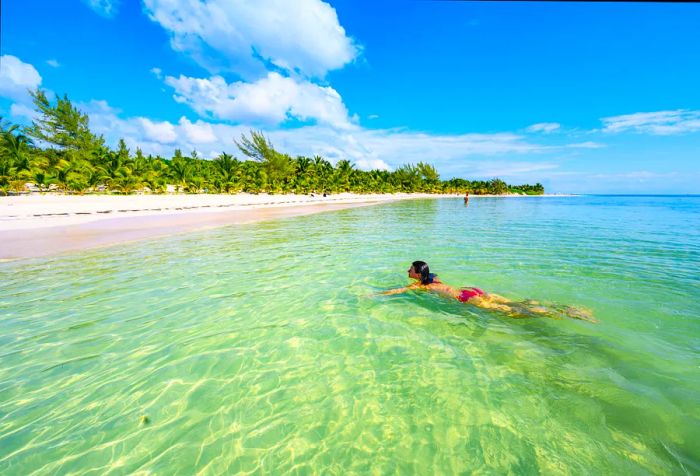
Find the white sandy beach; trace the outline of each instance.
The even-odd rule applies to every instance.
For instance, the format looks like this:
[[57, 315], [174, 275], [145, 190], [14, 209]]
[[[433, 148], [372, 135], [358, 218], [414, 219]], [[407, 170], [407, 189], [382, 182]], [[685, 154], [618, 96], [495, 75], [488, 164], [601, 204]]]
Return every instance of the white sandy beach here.
[[[392, 194], [361, 194], [347, 193], [335, 194], [325, 197], [318, 195], [277, 195], [240, 193], [233, 195], [200, 194], [142, 195], [84, 195], [36, 194], [18, 196], [0, 197], [0, 231], [42, 228], [80, 224], [109, 218], [179, 214], [188, 215], [193, 213], [255, 209], [274, 207], [294, 207], [325, 204], [347, 204], [376, 203], [396, 200], [422, 198], [462, 197], [461, 195], [443, 194], [400, 193]], [[470, 195], [470, 199], [489, 198], [494, 195]], [[507, 198], [528, 198], [528, 196], [511, 195]]]
[[248, 194], [226, 195], [87, 195], [83, 196], [51, 194], [4, 197], [0, 198], [0, 260], [38, 257], [169, 235], [208, 228], [302, 215], [404, 199], [450, 197], [455, 195], [413, 194], [369, 194], [365, 195], [345, 193], [326, 196]]
[[277, 207], [287, 208], [326, 204], [351, 204], [383, 202], [403, 199], [440, 197], [453, 195], [414, 194], [368, 194], [364, 195], [348, 193], [336, 194], [327, 196], [248, 194], [243, 193], [232, 195], [228, 194], [123, 195], [84, 195], [36, 194], [20, 196], [0, 197], [0, 231], [5, 230], [33, 229], [80, 224], [114, 218], [137, 217], [160, 215], [170, 215], [195, 216], [199, 213], [208, 212], [220, 212]]
[[[36, 194], [20, 196], [0, 197], [0, 260], [6, 260], [39, 257], [204, 229], [343, 209], [405, 199], [451, 197], [459, 200], [462, 195], [440, 194], [361, 194], [343, 193], [326, 196], [249, 194], [232, 195], [201, 194], [197, 195], [87, 195]], [[486, 198], [482, 195], [469, 198]], [[508, 196], [515, 198], [527, 196]]]

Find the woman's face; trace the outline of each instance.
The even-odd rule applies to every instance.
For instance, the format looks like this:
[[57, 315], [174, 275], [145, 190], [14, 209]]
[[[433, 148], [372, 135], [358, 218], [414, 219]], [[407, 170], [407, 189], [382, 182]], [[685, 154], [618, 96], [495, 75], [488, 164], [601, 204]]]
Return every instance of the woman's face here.
[[420, 274], [416, 273], [416, 272], [413, 266], [411, 266], [408, 270], [408, 274], [409, 278], [416, 279], [421, 279], [421, 278]]

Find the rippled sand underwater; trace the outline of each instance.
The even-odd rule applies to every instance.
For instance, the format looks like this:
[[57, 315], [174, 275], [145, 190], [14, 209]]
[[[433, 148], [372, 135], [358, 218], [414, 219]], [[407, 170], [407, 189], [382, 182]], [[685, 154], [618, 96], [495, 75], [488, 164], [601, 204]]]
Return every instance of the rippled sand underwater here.
[[[700, 233], [700, 198], [575, 197], [473, 200], [467, 208], [457, 199], [418, 200], [221, 229], [42, 260], [0, 264], [0, 474], [213, 474], [230, 473], [315, 474], [469, 473], [502, 474], [694, 474], [700, 472], [700, 380], [698, 376]], [[423, 293], [378, 297], [377, 292], [406, 284], [405, 271], [413, 259], [425, 259], [444, 281], [459, 286], [474, 285], [516, 299], [528, 298], [591, 307], [600, 324], [572, 320], [512, 319]]]

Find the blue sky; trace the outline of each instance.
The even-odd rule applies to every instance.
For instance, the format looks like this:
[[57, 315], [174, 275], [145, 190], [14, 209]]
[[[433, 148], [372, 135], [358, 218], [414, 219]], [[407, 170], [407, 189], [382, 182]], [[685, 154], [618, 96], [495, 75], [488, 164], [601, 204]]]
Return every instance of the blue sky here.
[[150, 153], [169, 156], [176, 147], [211, 158], [222, 151], [237, 152], [232, 141], [250, 128], [263, 129], [278, 148], [293, 154], [322, 155], [333, 161], [346, 157], [360, 168], [390, 168], [420, 160], [433, 163], [444, 178], [486, 179], [497, 176], [513, 183], [540, 182], [551, 192], [630, 193], [700, 193], [700, 4], [518, 3], [429, 1], [290, 1], [101, 0], [31, 1], [3, 1], [0, 77], [0, 115], [23, 124], [32, 118], [26, 89], [37, 87], [68, 96], [90, 115], [92, 127], [113, 144], [120, 137]]

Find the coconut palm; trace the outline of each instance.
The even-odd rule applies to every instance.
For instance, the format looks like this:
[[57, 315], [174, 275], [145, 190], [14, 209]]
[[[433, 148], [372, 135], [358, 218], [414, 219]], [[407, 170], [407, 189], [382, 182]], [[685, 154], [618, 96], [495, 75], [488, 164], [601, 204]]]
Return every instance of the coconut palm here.
[[53, 177], [44, 171], [39, 170], [34, 172], [33, 176], [33, 180], [34, 184], [38, 187], [40, 192], [46, 192], [54, 181]]
[[87, 182], [88, 190], [95, 191], [100, 185], [104, 184], [108, 177], [104, 169], [100, 167], [86, 167], [84, 171], [85, 177]]
[[355, 172], [354, 168], [354, 164], [347, 160], [344, 159], [337, 162], [335, 168], [335, 175], [336, 179], [334, 182], [340, 190], [346, 192], [350, 191], [351, 176]]
[[171, 176], [175, 182], [176, 187], [178, 192], [186, 188], [192, 174], [192, 168], [188, 162], [183, 158], [174, 158], [171, 162], [170, 166], [170, 170]]
[[10, 126], [10, 128], [3, 132], [3, 147], [10, 160], [12, 161], [17, 171], [30, 170], [30, 149], [33, 144], [32, 140], [27, 136], [23, 134], [17, 125]]
[[204, 177], [200, 175], [193, 175], [189, 180], [186, 187], [186, 193], [200, 193], [203, 189], [205, 187], [206, 181]]
[[326, 160], [320, 156], [316, 155], [313, 159], [313, 167], [315, 174], [314, 189], [321, 192], [327, 189], [327, 182], [329, 178], [333, 171], [332, 165]]
[[223, 153], [213, 160], [218, 180], [218, 189], [226, 193], [230, 193], [236, 189], [238, 169], [240, 162], [231, 155], [226, 153]]

